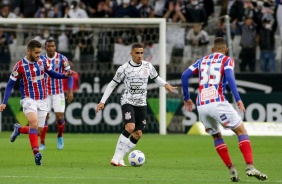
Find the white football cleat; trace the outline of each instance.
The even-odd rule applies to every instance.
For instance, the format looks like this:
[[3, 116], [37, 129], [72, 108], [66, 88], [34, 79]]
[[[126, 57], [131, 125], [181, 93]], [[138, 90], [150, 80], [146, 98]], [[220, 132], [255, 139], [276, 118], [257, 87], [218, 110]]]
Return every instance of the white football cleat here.
[[119, 162], [120, 166], [127, 166], [124, 162], [123, 158], [122, 160], [119, 160]]
[[126, 166], [124, 162], [124, 160], [117, 161], [119, 160], [115, 159], [112, 159], [111, 161], [111, 165], [116, 166]]

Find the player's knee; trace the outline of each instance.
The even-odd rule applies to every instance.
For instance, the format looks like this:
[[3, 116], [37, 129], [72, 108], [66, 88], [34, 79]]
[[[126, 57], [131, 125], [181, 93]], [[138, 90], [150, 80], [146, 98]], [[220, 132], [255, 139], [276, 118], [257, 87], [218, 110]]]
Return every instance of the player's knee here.
[[212, 134], [213, 139], [216, 140], [222, 138], [222, 135], [219, 131], [218, 133]]
[[43, 130], [43, 128], [42, 127], [38, 127], [38, 135], [40, 136]]
[[142, 131], [141, 130], [137, 130], [136, 132], [135, 130], [135, 134], [134, 136], [138, 141], [142, 136]]
[[244, 126], [242, 122], [239, 126], [234, 129], [233, 130], [234, 133], [238, 136], [243, 134], [247, 134], [247, 131]]
[[125, 126], [126, 131], [130, 133], [132, 133], [133, 132], [135, 128], [135, 124], [133, 123], [127, 123]]
[[62, 121], [64, 118], [64, 114], [62, 113], [58, 113], [56, 114], [56, 118], [58, 121]]

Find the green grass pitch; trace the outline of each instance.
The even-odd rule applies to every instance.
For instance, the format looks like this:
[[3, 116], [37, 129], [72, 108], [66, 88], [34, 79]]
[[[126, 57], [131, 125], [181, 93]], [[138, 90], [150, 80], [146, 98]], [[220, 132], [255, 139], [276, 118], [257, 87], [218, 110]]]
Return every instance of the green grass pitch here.
[[[86, 184], [125, 184], [130, 183], [139, 184], [185, 184], [189, 183], [194, 184], [200, 184], [205, 183], [210, 184], [227, 183], [231, 183], [228, 171], [214, 149], [212, 138], [208, 136], [190, 136], [181, 134], [163, 136], [155, 134], [144, 134], [135, 149], [141, 150], [145, 153], [146, 161], [142, 167], [115, 167], [110, 165], [110, 161], [113, 154], [118, 136], [118, 134], [64, 134], [65, 146], [63, 150], [57, 150], [56, 145], [56, 134], [52, 133], [47, 134], [46, 142], [47, 150], [42, 151], [43, 157], [43, 166], [36, 166], [34, 162], [27, 135], [20, 135], [14, 143], [9, 142], [10, 132], [0, 132], [0, 184], [7, 184]], [[282, 183], [282, 137], [255, 137], [250, 137], [252, 142], [254, 157], [254, 161], [257, 168], [267, 174], [269, 178], [265, 183]], [[224, 137], [230, 153], [233, 162], [237, 168], [241, 179], [240, 183], [262, 183], [255, 178], [250, 178], [245, 175], [245, 166], [243, 158], [239, 150], [236, 136]], [[125, 161], [128, 165], [127, 155]]]

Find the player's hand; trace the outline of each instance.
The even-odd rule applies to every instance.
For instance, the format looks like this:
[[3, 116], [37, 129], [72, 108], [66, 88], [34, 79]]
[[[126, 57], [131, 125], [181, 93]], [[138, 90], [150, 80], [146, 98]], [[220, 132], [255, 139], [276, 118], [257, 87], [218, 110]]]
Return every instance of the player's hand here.
[[237, 105], [238, 109], [242, 112], [246, 112], [243, 102], [240, 100], [237, 102]]
[[68, 103], [70, 103], [73, 99], [73, 94], [72, 90], [69, 90], [67, 93], [67, 94], [66, 98]]
[[164, 86], [166, 90], [172, 93], [172, 91], [173, 93], [176, 88], [177, 90], [177, 87], [174, 87], [169, 84], [165, 84], [165, 86]]
[[0, 112], [4, 111], [6, 107], [6, 104], [1, 104], [0, 107]]
[[65, 76], [69, 77], [75, 75], [76, 73], [76, 72], [72, 70], [68, 70], [65, 74]]
[[192, 100], [190, 99], [185, 101], [184, 102], [184, 106], [185, 110], [186, 110], [190, 112], [192, 112], [193, 108], [193, 104], [194, 105]]
[[96, 113], [99, 112], [99, 111], [104, 109], [104, 103], [100, 103], [97, 105], [96, 112]]

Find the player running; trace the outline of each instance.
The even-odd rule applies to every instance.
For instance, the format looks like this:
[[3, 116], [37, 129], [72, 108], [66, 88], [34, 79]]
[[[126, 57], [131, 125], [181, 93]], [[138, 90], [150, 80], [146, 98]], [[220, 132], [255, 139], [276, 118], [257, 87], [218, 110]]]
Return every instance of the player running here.
[[124, 160], [124, 156], [128, 153], [134, 148], [141, 137], [142, 133], [146, 126], [147, 110], [147, 104], [146, 100], [148, 79], [152, 79], [160, 86], [165, 87], [166, 91], [172, 92], [177, 88], [172, 86], [159, 77], [157, 72], [154, 67], [151, 63], [143, 60], [143, 53], [144, 51], [142, 43], [134, 43], [131, 48], [131, 53], [132, 59], [119, 67], [113, 79], [109, 84], [106, 89], [104, 94], [100, 102], [97, 106], [96, 111], [97, 112], [104, 109], [104, 105], [106, 101], [114, 89], [118, 84], [123, 83], [125, 88], [121, 97], [121, 102], [122, 108], [123, 120], [125, 124], [124, 130], [119, 137], [116, 147], [114, 155], [111, 161], [112, 166], [125, 166]]
[[0, 112], [6, 109], [5, 108], [14, 86], [18, 78], [20, 81], [20, 90], [22, 97], [20, 101], [21, 106], [23, 107], [23, 111], [28, 121], [29, 126], [22, 126], [22, 128], [20, 124], [14, 124], [14, 130], [10, 137], [10, 141], [14, 142], [21, 133], [28, 134], [36, 165], [42, 165], [42, 155], [39, 151], [38, 142], [38, 134], [40, 134], [38, 127], [43, 128], [47, 113], [47, 98], [45, 76], [45, 72], [52, 77], [61, 79], [69, 77], [75, 74], [75, 72], [70, 70], [64, 74], [58, 73], [53, 71], [48, 60], [43, 56], [40, 55], [42, 48], [41, 43], [35, 40], [31, 40], [27, 46], [27, 54], [22, 60], [18, 61], [14, 67], [7, 85], [5, 92], [3, 101], [0, 107]]

